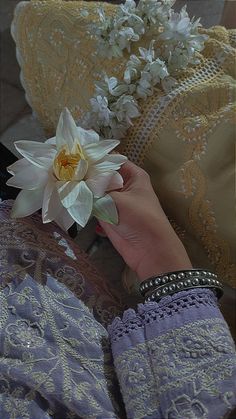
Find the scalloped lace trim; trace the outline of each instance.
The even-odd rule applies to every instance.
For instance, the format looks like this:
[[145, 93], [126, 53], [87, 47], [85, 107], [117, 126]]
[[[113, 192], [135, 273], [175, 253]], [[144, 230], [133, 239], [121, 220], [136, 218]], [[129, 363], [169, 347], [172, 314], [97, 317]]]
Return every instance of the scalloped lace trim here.
[[133, 309], [129, 309], [124, 312], [122, 319], [120, 317], [116, 317], [108, 328], [111, 340], [114, 342], [133, 331], [143, 327], [147, 324], [169, 317], [171, 317], [187, 309], [206, 306], [216, 307], [217, 303], [217, 299], [213, 292], [207, 289], [195, 289], [188, 291], [182, 291], [172, 296], [168, 296], [162, 299], [159, 303], [155, 302], [151, 302], [143, 304], [138, 304], [137, 308], [137, 312]]

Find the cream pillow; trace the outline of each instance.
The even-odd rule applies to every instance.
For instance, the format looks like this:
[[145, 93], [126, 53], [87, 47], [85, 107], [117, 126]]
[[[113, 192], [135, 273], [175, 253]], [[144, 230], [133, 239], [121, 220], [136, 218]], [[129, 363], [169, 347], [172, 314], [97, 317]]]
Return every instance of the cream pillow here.
[[[236, 251], [234, 202], [233, 201], [235, 168], [234, 164], [235, 144], [235, 31], [228, 31], [222, 27], [215, 27], [205, 31], [210, 37], [202, 54], [201, 64], [194, 68], [189, 68], [180, 78], [179, 87], [169, 94], [165, 94], [160, 90], [141, 104], [142, 114], [136, 121], [122, 142], [121, 151], [137, 164], [143, 166], [150, 174], [154, 188], [168, 216], [187, 249], [194, 266], [212, 269], [231, 286], [236, 286]], [[54, 135], [56, 126], [61, 109], [66, 106], [72, 111], [75, 118], [80, 118], [89, 108], [89, 101], [94, 91], [94, 81], [99, 78], [103, 69], [110, 76], [120, 77], [124, 67], [124, 58], [120, 59], [107, 60], [98, 56], [96, 43], [90, 36], [88, 24], [96, 19], [98, 3], [93, 2], [52, 0], [21, 2], [16, 9], [12, 30], [17, 48], [17, 54], [21, 67], [22, 80], [28, 100], [43, 126], [47, 135]], [[104, 4], [106, 13], [111, 16], [118, 6]], [[150, 41], [147, 36], [143, 41], [143, 46], [148, 46]]]

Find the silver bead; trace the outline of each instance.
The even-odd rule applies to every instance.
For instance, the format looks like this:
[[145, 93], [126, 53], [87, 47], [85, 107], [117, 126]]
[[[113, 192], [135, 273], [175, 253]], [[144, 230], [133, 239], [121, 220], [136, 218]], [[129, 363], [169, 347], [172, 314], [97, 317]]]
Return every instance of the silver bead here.
[[190, 286], [191, 284], [191, 280], [187, 279], [189, 280], [184, 281], [184, 285], [186, 286]]
[[161, 294], [159, 294], [161, 293], [157, 291], [155, 295], [157, 296], [155, 297], [160, 297]]
[[156, 278], [155, 281], [155, 285], [156, 285], [160, 284], [161, 280], [160, 278]]
[[208, 274], [206, 273], [208, 272], [204, 271], [203, 270], [202, 275], [206, 276]]
[[179, 282], [177, 285], [178, 290], [179, 289], [183, 288], [184, 285], [183, 282]]
[[191, 277], [193, 274], [193, 272], [189, 271], [188, 273], [188, 277], [189, 275]]
[[197, 278], [193, 278], [195, 279], [191, 279], [193, 280], [191, 281], [193, 285], [198, 285], [199, 283], [199, 279]]
[[194, 271], [194, 275], [198, 276], [200, 274], [199, 271]]
[[167, 280], [169, 279], [168, 276], [163, 276], [162, 281], [160, 281], [164, 284], [169, 281]]
[[220, 284], [220, 283], [217, 279], [216, 281], [216, 285], [219, 286]]
[[148, 283], [145, 284], [145, 289], [149, 288]]
[[215, 285], [216, 284], [216, 280], [214, 279], [212, 279], [212, 284]]
[[147, 301], [149, 301], [150, 303], [151, 299], [150, 296], [149, 298], [148, 296]]
[[201, 281], [202, 285], [205, 285], [207, 283], [207, 279], [206, 278], [202, 278]]
[[208, 278], [207, 281], [207, 282], [210, 286], [212, 284], [212, 280]]
[[177, 277], [176, 274], [172, 274], [171, 273], [170, 278], [171, 281], [176, 280]]
[[168, 287], [164, 287], [162, 290], [162, 294], [166, 294], [169, 290], [169, 288]]
[[183, 272], [178, 274], [178, 279], [182, 279], [186, 276], [185, 275]]
[[151, 300], [154, 300], [155, 299], [155, 295], [153, 293], [151, 296]]
[[170, 292], [171, 291], [174, 291], [176, 289], [176, 285], [175, 284], [171, 284], [169, 287]]
[[153, 282], [154, 281], [150, 280], [149, 285], [151, 288], [153, 286]]

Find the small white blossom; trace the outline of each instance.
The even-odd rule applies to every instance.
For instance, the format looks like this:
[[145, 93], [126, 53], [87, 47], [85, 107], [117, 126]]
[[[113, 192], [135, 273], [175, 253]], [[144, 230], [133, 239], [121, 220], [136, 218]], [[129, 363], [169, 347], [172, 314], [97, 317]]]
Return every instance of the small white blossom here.
[[152, 84], [155, 85], [158, 83], [163, 79], [169, 75], [168, 70], [166, 66], [165, 62], [157, 58], [156, 60], [151, 63], [149, 63], [145, 66], [144, 71], [149, 72], [152, 78]]
[[125, 122], [121, 122], [116, 119], [118, 118], [113, 118], [110, 123], [110, 131], [107, 131], [107, 133], [108, 137], [105, 138], [115, 138], [119, 140], [120, 139], [124, 138], [125, 135], [130, 125], [129, 125]]
[[169, 20], [165, 22], [164, 26], [164, 30], [161, 35], [159, 39], [168, 40], [173, 39], [176, 41], [184, 41], [190, 36], [191, 28], [191, 23], [190, 18], [186, 14], [186, 10], [183, 8], [180, 13], [175, 13], [173, 10], [170, 14]]
[[117, 10], [117, 21], [118, 25], [120, 24], [124, 24], [124, 23], [128, 26], [133, 28], [135, 33], [138, 35], [140, 35], [144, 34], [145, 30], [144, 23], [142, 19], [138, 14], [138, 9], [134, 0], [126, 0], [126, 2], [125, 3], [120, 5]]
[[[97, 97], [90, 99], [91, 107], [91, 111], [95, 118], [96, 123], [96, 127], [98, 127], [98, 123], [103, 125], [105, 126], [109, 126], [109, 122], [113, 114], [110, 110], [108, 106], [108, 101], [106, 97], [98, 96]], [[92, 127], [95, 128], [94, 123], [93, 122]]]
[[111, 107], [112, 110], [115, 114], [119, 122], [123, 122], [123, 121], [127, 122], [128, 125], [132, 125], [131, 119], [138, 117], [140, 114], [138, 107], [137, 101], [135, 100], [133, 96], [129, 95], [123, 95], [118, 98], [118, 99]]
[[155, 55], [154, 50], [154, 41], [152, 41], [149, 47], [149, 49], [143, 48], [141, 47], [139, 48], [140, 58], [145, 61], [150, 63], [151, 62], [153, 61]]
[[129, 60], [126, 65], [126, 68], [124, 74], [124, 80], [126, 83], [130, 83], [138, 78], [140, 74], [142, 64], [140, 59], [135, 55], [131, 55]]
[[150, 73], [145, 71], [144, 70], [141, 74], [141, 77], [139, 81], [138, 80], [137, 91], [137, 97], [139, 98], [146, 99], [148, 95], [149, 96], [151, 96], [153, 94], [152, 77]]
[[143, 17], [141, 18], [144, 20], [145, 24], [147, 27], [156, 25], [161, 24], [163, 24], [164, 21], [168, 19], [169, 11], [174, 4], [176, 0], [164, 0], [160, 1], [154, 0], [140, 0], [137, 7], [138, 11], [138, 14]]
[[119, 30], [115, 28], [115, 29], [111, 31], [109, 39], [109, 44], [113, 46], [117, 46], [118, 47], [120, 51], [122, 51], [126, 48], [129, 52], [130, 50], [130, 41], [135, 42], [139, 40], [139, 35], [135, 33], [135, 31], [130, 27], [124, 27], [120, 29]]
[[198, 34], [198, 29], [200, 25], [199, 20], [194, 21], [194, 19], [190, 20], [185, 7], [183, 7], [180, 13], [175, 13], [171, 10], [169, 20], [163, 24], [163, 31], [159, 37], [159, 39], [166, 41], [165, 46], [164, 57], [167, 59], [170, 70], [173, 72], [180, 69], [185, 69], [189, 63], [194, 64], [199, 62], [196, 56], [196, 52], [200, 52], [204, 47], [204, 42], [209, 38], [205, 35]]
[[167, 93], [168, 93], [173, 90], [173, 89], [177, 87], [178, 83], [177, 84], [177, 80], [172, 77], [167, 77], [162, 80], [161, 79], [161, 83], [163, 90]]
[[95, 83], [96, 90], [96, 94], [101, 96], [108, 97], [109, 95], [113, 96], [117, 96], [117, 97], [127, 92], [127, 85], [124, 83], [119, 83], [116, 77], [111, 77], [109, 78], [106, 74], [103, 81], [99, 81]]
[[126, 1], [123, 5], [122, 3], [118, 12], [118, 13], [121, 12], [123, 13], [121, 14], [128, 15], [135, 13], [136, 9], [136, 4], [134, 0], [126, 0]]

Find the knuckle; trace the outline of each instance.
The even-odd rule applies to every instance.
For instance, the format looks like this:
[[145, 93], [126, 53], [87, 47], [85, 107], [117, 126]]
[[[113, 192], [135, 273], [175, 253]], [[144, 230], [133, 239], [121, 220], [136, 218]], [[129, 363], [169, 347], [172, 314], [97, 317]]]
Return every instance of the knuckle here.
[[140, 170], [140, 177], [141, 175], [143, 179], [147, 181], [150, 181], [150, 175], [142, 168], [138, 169]]

